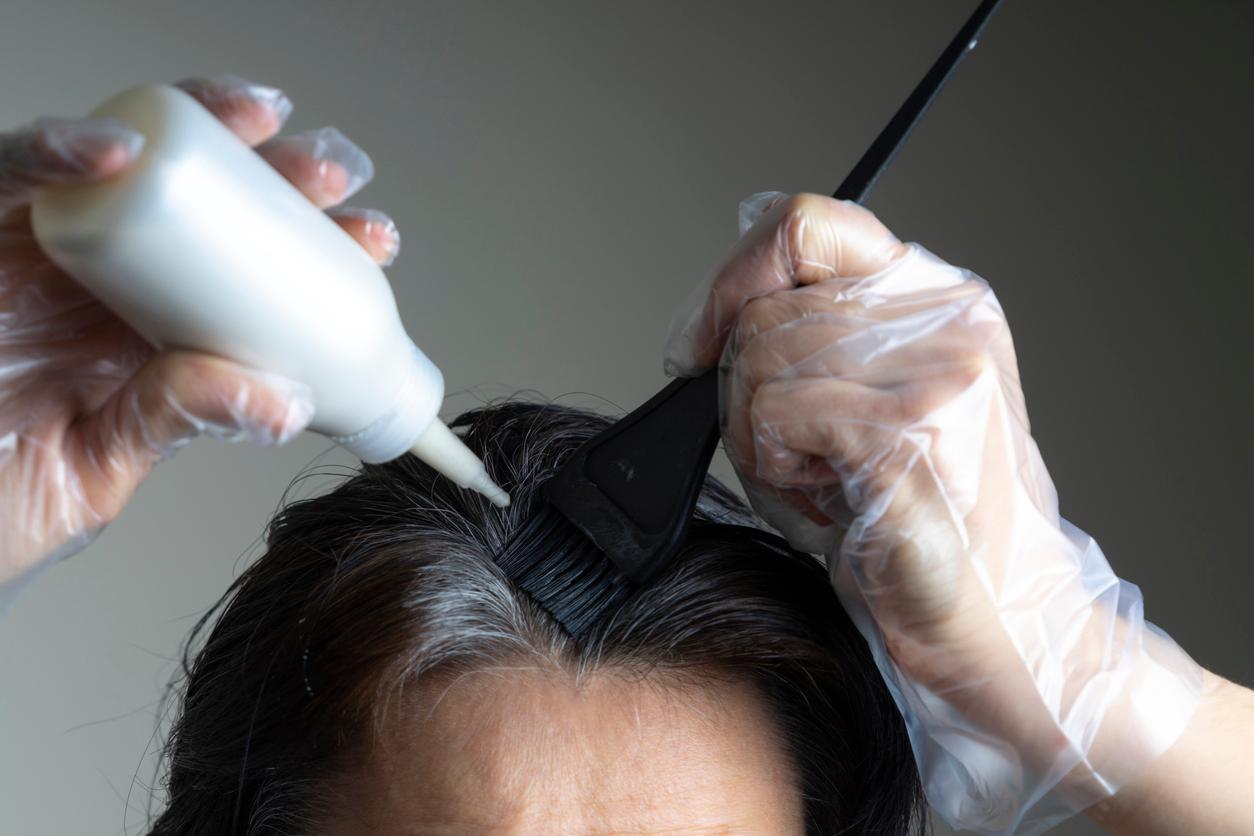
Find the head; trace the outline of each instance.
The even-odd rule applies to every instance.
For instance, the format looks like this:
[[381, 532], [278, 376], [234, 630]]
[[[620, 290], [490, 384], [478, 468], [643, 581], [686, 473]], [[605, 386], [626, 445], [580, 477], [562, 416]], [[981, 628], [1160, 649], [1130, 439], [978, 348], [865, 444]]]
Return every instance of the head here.
[[452, 423], [514, 500], [505, 510], [457, 487], [411, 455], [362, 469], [327, 494], [290, 504], [269, 524], [266, 553], [247, 569], [197, 629], [186, 666], [180, 710], [166, 749], [168, 806], [153, 825], [152, 834], [320, 834], [634, 833], [913, 834], [924, 830], [920, 787], [906, 731], [862, 638], [841, 609], [821, 564], [762, 529], [746, 506], [712, 477], [706, 482], [686, 543], [672, 565], [577, 642], [502, 573], [493, 559], [539, 506], [537, 491], [569, 454], [608, 423], [606, 419], [569, 408], [509, 401], [465, 413]]

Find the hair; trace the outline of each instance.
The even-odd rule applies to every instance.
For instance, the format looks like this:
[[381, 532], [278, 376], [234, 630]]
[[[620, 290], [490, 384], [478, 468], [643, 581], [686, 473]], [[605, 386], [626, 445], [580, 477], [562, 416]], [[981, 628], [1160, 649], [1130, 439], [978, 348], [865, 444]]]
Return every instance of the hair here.
[[570, 453], [610, 423], [608, 419], [568, 407], [509, 401], [466, 412], [451, 423], [513, 499], [510, 507], [498, 510], [409, 454], [384, 464], [366, 464], [327, 494], [287, 504], [266, 528], [266, 552], [244, 571], [192, 632], [184, 658], [179, 710], [163, 753], [167, 806], [151, 826], [151, 836], [312, 834], [323, 813], [318, 800], [345, 769], [389, 695], [442, 674], [474, 671], [522, 657], [544, 657], [576, 677], [604, 669], [646, 676], [728, 677], [752, 683], [765, 700], [798, 771], [808, 834], [923, 834], [928, 829], [920, 784], [904, 724], [862, 638], [839, 604], [820, 562], [767, 531], [742, 501], [712, 476], [707, 478], [684, 547], [669, 567], [577, 642], [500, 570], [494, 559], [540, 505], [538, 490]]

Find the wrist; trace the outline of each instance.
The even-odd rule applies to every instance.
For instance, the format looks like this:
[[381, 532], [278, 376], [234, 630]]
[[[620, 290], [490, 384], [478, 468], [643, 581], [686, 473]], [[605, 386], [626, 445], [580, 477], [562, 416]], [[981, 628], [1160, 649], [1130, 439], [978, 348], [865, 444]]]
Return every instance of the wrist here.
[[[1197, 711], [1206, 689], [1215, 687], [1208, 675], [1177, 643], [1152, 625], [1141, 621], [1130, 644], [1133, 652], [1126, 652], [1129, 624], [1121, 618], [1116, 631], [1115, 647], [1125, 647], [1126, 660], [1077, 685], [1081, 693], [1094, 689], [1103, 695], [1103, 709], [1090, 723], [1082, 739], [1087, 738], [1087, 748], [1082, 746], [1082, 758], [1059, 785], [1059, 793], [1072, 800], [1077, 810], [1107, 803], [1161, 757], [1181, 738]], [[1102, 679], [1115, 679], [1115, 684], [1103, 684]]]
[[1179, 737], [1164, 753], [1136, 774], [1113, 795], [1084, 810], [1089, 818], [1113, 834], [1181, 834], [1247, 832], [1251, 824], [1247, 790], [1254, 773], [1248, 754], [1248, 730], [1254, 722], [1254, 693], [1204, 669], [1197, 707]]

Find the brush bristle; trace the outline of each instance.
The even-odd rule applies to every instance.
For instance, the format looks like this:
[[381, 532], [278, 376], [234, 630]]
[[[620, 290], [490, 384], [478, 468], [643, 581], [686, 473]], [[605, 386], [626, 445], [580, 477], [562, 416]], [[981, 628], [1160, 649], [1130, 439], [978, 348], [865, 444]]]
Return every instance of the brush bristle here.
[[546, 504], [515, 533], [497, 560], [498, 565], [508, 577], [554, 617], [575, 640], [582, 642], [594, 626], [623, 604], [634, 588], [632, 582], [617, 569], [611, 560], [556, 508]]

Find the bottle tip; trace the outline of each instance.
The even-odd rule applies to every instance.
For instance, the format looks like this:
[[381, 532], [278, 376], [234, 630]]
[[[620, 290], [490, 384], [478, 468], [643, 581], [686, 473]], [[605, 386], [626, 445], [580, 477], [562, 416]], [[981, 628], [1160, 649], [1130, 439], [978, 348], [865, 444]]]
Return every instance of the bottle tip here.
[[507, 507], [510, 503], [510, 495], [489, 478], [486, 472], [481, 472], [468, 487], [482, 494], [494, 505], [501, 508]]

